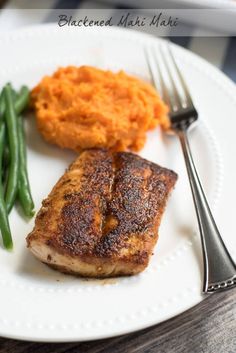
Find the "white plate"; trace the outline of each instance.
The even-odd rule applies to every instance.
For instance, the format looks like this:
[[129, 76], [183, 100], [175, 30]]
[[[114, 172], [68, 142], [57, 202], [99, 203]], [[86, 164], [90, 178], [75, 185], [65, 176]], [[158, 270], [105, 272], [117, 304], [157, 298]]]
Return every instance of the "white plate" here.
[[[196, 223], [187, 177], [178, 141], [173, 137], [162, 136], [158, 129], [149, 133], [148, 142], [140, 155], [175, 170], [179, 173], [179, 180], [170, 200], [160, 230], [160, 239], [148, 269], [138, 276], [108, 280], [84, 280], [58, 273], [35, 259], [26, 248], [25, 238], [33, 226], [33, 220], [28, 223], [20, 216], [20, 211], [16, 209], [12, 212], [10, 219], [15, 245], [13, 254], [0, 248], [0, 299], [1, 303], [0, 326], [0, 335], [21, 339], [43, 341], [80, 341], [114, 336], [144, 328], [172, 317], [195, 305], [204, 298], [201, 294], [202, 282], [202, 261], [198, 235], [194, 235]], [[62, 29], [52, 26], [40, 26], [0, 36], [1, 53], [0, 84], [10, 81], [17, 87], [24, 83], [32, 87], [38, 82], [43, 75], [52, 73], [59, 65], [78, 64], [88, 64], [115, 70], [123, 69], [130, 73], [148, 79], [148, 72], [143, 52], [143, 46], [147, 44], [158, 44], [158, 39], [133, 31], [117, 29]], [[231, 230], [234, 214], [236, 167], [232, 152], [236, 146], [236, 90], [234, 84], [213, 67], [196, 56], [174, 45], [174, 53], [185, 75], [200, 114], [199, 127], [191, 133], [191, 143], [195, 159], [211, 204], [214, 208], [219, 200], [216, 215], [224, 239], [234, 257], [236, 248], [235, 232]], [[38, 133], [32, 120], [27, 122], [28, 162], [33, 195], [38, 210], [41, 202], [75, 156], [72, 152], [60, 149], [45, 143]]]

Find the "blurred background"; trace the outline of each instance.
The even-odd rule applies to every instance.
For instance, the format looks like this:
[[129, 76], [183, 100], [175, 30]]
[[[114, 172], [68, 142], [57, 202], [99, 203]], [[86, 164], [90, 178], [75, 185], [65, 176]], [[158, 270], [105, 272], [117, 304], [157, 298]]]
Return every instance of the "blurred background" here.
[[[0, 32], [18, 29], [25, 26], [55, 22], [58, 20], [58, 11], [65, 11], [75, 19], [80, 18], [92, 12], [98, 17], [107, 18], [117, 16], [117, 11], [121, 11], [130, 12], [130, 16], [134, 19], [138, 16], [152, 17], [155, 10], [164, 9], [176, 9], [171, 11], [171, 14], [179, 16], [181, 11], [181, 23], [178, 29], [178, 36], [173, 28], [168, 28], [161, 32], [162, 36], [198, 54], [219, 68], [235, 82], [236, 82], [236, 2], [235, 0], [92, 0], [26, 0], [0, 0]], [[155, 36], [160, 35], [156, 28], [146, 26], [142, 28], [133, 27], [132, 29], [145, 31]], [[214, 16], [210, 15], [215, 11]]]

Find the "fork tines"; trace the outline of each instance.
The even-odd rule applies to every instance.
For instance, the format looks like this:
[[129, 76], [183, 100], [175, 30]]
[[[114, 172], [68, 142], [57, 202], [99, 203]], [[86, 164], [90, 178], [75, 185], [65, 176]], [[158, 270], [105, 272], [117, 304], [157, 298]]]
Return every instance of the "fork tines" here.
[[181, 125], [187, 125], [186, 128], [194, 121], [197, 119], [197, 112], [194, 106], [186, 83], [173, 55], [169, 43], [163, 44], [158, 44], [158, 47], [150, 46], [146, 48], [145, 53], [151, 77], [154, 85], [158, 90], [165, 103], [169, 106], [171, 123], [173, 128], [177, 128]]

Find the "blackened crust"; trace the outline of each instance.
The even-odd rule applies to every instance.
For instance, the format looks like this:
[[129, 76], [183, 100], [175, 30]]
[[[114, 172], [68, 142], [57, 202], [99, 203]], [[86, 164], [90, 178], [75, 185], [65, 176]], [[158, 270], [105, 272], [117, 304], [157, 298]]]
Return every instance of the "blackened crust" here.
[[[28, 237], [28, 245], [34, 236], [41, 236], [42, 232], [47, 235], [45, 240], [47, 245], [62, 254], [74, 257], [79, 257], [85, 261], [89, 262], [93, 259], [105, 258], [114, 261], [119, 258], [128, 263], [147, 264], [158, 236], [158, 229], [168, 196], [177, 179], [177, 175], [172, 171], [150, 162], [132, 153], [123, 152], [117, 153], [112, 153], [108, 151], [95, 149], [83, 152], [56, 185], [43, 206], [36, 219], [35, 229]], [[54, 212], [57, 207], [58, 211]]]

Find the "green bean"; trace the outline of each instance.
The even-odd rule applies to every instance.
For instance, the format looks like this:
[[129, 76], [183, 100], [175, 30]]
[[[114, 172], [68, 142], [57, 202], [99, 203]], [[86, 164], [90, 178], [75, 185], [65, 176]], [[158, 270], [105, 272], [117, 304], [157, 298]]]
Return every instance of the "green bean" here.
[[[29, 90], [26, 86], [22, 86], [18, 94], [13, 90], [12, 91], [12, 96], [15, 103], [14, 105], [15, 107], [16, 114], [19, 114], [25, 109], [29, 102]], [[5, 101], [3, 96], [4, 94], [4, 90], [2, 90], [2, 92], [0, 96], [0, 120], [3, 115], [4, 115], [5, 111]]]
[[[14, 103], [15, 104], [17, 97], [18, 96], [16, 91], [12, 88], [12, 96]], [[10, 82], [9, 84], [11, 85]]]
[[18, 130], [19, 152], [19, 174], [18, 195], [19, 199], [25, 214], [28, 217], [32, 217], [34, 214], [34, 205], [33, 200], [31, 194], [27, 171], [26, 152], [25, 141], [24, 130], [23, 121], [22, 117], [18, 117], [17, 124], [18, 122]]
[[[11, 234], [8, 218], [7, 211], [5, 206], [5, 202], [3, 192], [2, 178], [0, 181], [0, 227], [4, 246], [9, 250], [13, 248], [13, 244]], [[2, 175], [2, 160], [5, 141], [5, 125], [2, 121], [0, 124], [0, 175]]]
[[1, 120], [4, 114], [5, 108], [4, 94], [4, 91], [2, 90], [0, 97], [0, 118]]
[[26, 86], [22, 86], [20, 90], [18, 95], [17, 96], [15, 103], [15, 110], [17, 114], [20, 114], [25, 108], [28, 104], [29, 100], [29, 90]]
[[[1, 172], [0, 177], [2, 178], [0, 181], [4, 186], [4, 182], [7, 170], [6, 165], [7, 160], [6, 159], [6, 145], [5, 136], [4, 138], [4, 146], [2, 152], [2, 158], [0, 162], [1, 164]], [[4, 130], [5, 128], [5, 124], [3, 121], [3, 117], [5, 109], [4, 91], [2, 89], [0, 96], [0, 124], [4, 123]]]
[[8, 172], [10, 161], [10, 154], [7, 142], [6, 139], [6, 135], [5, 137], [5, 144], [3, 152], [2, 165], [2, 169], [3, 185], [7, 184], [6, 183]]
[[10, 155], [10, 160], [9, 171], [7, 180], [5, 197], [6, 207], [8, 213], [10, 212], [13, 206], [14, 202], [16, 198], [18, 187], [18, 181], [19, 159], [19, 154], [18, 149], [19, 145], [18, 141], [17, 120], [13, 99], [12, 94], [12, 89], [10, 84], [7, 84], [4, 88], [4, 93], [6, 108], [5, 112], [5, 116], [7, 131], [9, 147]]
[[[3, 149], [2, 164], [2, 172], [1, 170], [2, 176], [2, 182], [4, 186], [5, 182], [8, 170], [8, 166], [10, 161], [10, 155], [8, 146], [8, 142], [5, 135], [5, 144]], [[2, 90], [0, 97], [0, 122], [4, 117], [5, 107], [4, 90]]]
[[4, 167], [8, 167], [8, 166], [10, 163], [10, 155], [9, 148], [7, 144], [7, 142], [4, 144], [6, 144], [3, 152], [3, 163]]

